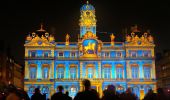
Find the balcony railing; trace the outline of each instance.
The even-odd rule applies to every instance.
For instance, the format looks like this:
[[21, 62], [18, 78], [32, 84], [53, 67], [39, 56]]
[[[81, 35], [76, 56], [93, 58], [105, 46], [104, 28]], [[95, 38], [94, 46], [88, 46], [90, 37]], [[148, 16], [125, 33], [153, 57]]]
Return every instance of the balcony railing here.
[[25, 59], [54, 59], [54, 57], [50, 56], [47, 57], [43, 56], [38, 56], [34, 57], [28, 56], [29, 57], [25, 57]]

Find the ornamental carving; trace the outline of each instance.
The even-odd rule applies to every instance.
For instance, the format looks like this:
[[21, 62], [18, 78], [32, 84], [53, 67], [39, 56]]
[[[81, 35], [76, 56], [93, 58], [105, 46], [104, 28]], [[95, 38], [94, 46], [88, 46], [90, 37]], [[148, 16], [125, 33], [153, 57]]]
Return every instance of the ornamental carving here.
[[148, 37], [148, 33], [145, 32], [141, 37], [140, 37], [134, 33], [131, 33], [131, 36], [129, 35], [126, 36], [126, 41], [125, 45], [128, 46], [154, 46], [154, 41], [152, 36], [150, 34]]
[[83, 36], [83, 39], [97, 39], [97, 36], [96, 35], [89, 31]]
[[26, 44], [23, 46], [56, 46], [53, 44], [54, 40], [54, 36], [51, 35], [47, 37], [47, 34], [46, 36], [42, 35], [41, 38], [39, 35], [38, 37], [38, 33], [37, 35], [34, 31], [32, 34], [32, 36], [28, 35], [26, 38]]

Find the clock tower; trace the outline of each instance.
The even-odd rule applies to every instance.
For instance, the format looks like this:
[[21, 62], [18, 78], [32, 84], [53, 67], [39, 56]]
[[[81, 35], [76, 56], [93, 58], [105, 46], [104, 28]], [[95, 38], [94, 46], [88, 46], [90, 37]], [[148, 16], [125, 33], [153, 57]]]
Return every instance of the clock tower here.
[[88, 31], [89, 31], [96, 35], [96, 23], [95, 8], [94, 9], [93, 5], [89, 4], [88, 0], [87, 3], [82, 6], [80, 10], [81, 14], [80, 19], [80, 24], [79, 22], [80, 28], [80, 37], [84, 36], [84, 34]]

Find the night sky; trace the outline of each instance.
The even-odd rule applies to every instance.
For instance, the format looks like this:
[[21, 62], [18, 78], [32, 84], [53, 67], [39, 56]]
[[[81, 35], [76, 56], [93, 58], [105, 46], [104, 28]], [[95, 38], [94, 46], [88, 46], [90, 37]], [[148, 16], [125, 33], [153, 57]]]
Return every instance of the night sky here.
[[[54, 33], [56, 41], [65, 41], [65, 36], [68, 32], [71, 36], [71, 41], [77, 41], [77, 36], [79, 33], [79, 28], [80, 8], [87, 0], [32, 0], [34, 1], [28, 0], [20, 0], [18, 1], [14, 0], [9, 1], [1, 2], [0, 17], [0, 25], [1, 33], [0, 40], [4, 42], [6, 47], [11, 47], [11, 53], [19, 64], [24, 64], [24, 43], [26, 36], [30, 33], [34, 32], [40, 28], [40, 24], [43, 23], [46, 30], [50, 33]], [[117, 42], [122, 40], [122, 29], [127, 28], [129, 31], [131, 26], [137, 24], [139, 28], [143, 32], [150, 28], [151, 33], [154, 37], [156, 45], [156, 52], [162, 51], [166, 49], [170, 49], [170, 3], [161, 1], [154, 0], [153, 2], [149, 1], [137, 0], [132, 1], [128, 0], [124, 0], [117, 2], [119, 0], [89, 0], [91, 4], [93, 4], [96, 10], [97, 26], [97, 34], [102, 36], [106, 34], [107, 38], [110, 35], [102, 32], [115, 33]], [[101, 40], [106, 41], [111, 39], [102, 37]]]

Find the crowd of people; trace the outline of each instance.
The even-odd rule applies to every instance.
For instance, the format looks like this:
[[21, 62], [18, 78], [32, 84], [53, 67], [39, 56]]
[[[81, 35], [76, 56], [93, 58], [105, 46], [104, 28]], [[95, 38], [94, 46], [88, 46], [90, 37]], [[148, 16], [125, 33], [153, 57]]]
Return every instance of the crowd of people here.
[[[114, 85], [108, 85], [107, 89], [103, 91], [103, 96], [101, 98], [96, 90], [91, 88], [91, 84], [89, 80], [85, 79], [83, 82], [84, 87], [85, 87], [83, 91], [77, 93], [75, 97], [73, 98], [70, 97], [68, 91], [65, 92], [67, 93], [63, 93], [64, 88], [62, 87], [64, 86], [58, 86], [58, 92], [54, 93], [51, 97], [51, 99], [46, 99], [46, 96], [42, 94], [41, 93], [39, 89], [40, 88], [36, 88], [34, 94], [33, 94], [30, 99], [26, 92], [22, 90], [18, 90], [12, 89], [11, 90], [8, 94], [4, 95], [5, 94], [0, 93], [0, 100], [139, 100], [139, 98], [134, 94], [132, 92], [130, 88], [128, 88], [125, 92], [121, 93], [116, 92], [116, 89]], [[163, 89], [159, 88], [157, 89], [157, 93], [155, 93], [150, 89], [143, 99], [144, 100], [170, 100], [170, 96], [164, 93]]]

